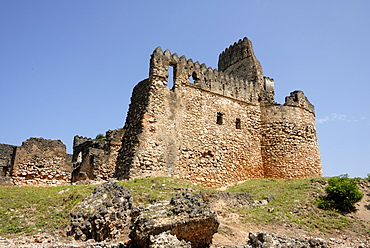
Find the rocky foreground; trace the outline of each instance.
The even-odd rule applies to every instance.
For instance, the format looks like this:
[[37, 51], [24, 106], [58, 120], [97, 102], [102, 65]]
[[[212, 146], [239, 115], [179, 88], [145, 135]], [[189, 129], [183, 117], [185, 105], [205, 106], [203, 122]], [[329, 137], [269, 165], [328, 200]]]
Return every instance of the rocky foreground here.
[[111, 180], [96, 187], [93, 193], [78, 204], [71, 212], [71, 221], [65, 233], [41, 234], [30, 237], [20, 237], [13, 239], [0, 238], [0, 247], [102, 247], [113, 248], [117, 247], [126, 248], [145, 247], [152, 248], [187, 247], [216, 247], [241, 248], [264, 247], [289, 247], [294, 248], [313, 247], [370, 247], [370, 239], [334, 238], [327, 240], [307, 236], [298, 238], [296, 237], [264, 232], [250, 232], [245, 236], [244, 241], [236, 240], [233, 244], [222, 242], [214, 236], [218, 230], [220, 223], [219, 219], [214, 209], [239, 207], [248, 208], [264, 202], [255, 202], [249, 194], [245, 193], [233, 194], [226, 192], [220, 192], [208, 200], [200, 193], [195, 195], [185, 192], [179, 193], [169, 201], [162, 201], [142, 207], [135, 207], [129, 191]]

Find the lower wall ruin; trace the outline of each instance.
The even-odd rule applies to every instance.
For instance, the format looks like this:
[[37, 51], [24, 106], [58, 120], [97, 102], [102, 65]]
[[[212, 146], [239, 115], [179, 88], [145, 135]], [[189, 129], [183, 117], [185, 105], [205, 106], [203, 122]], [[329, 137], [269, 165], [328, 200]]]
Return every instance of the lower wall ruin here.
[[51, 140], [40, 138], [31, 138], [22, 143], [22, 146], [16, 147], [14, 157], [13, 165], [10, 172], [14, 185], [60, 185], [70, 183], [71, 168], [66, 165], [66, 146], [59, 140]]
[[96, 140], [78, 136], [74, 137], [73, 155], [72, 162], [73, 171], [71, 180], [74, 182], [82, 180], [107, 180], [114, 177], [118, 153], [122, 146], [122, 137], [124, 133], [124, 128], [114, 130], [110, 130], [106, 132], [106, 140], [104, 141]]

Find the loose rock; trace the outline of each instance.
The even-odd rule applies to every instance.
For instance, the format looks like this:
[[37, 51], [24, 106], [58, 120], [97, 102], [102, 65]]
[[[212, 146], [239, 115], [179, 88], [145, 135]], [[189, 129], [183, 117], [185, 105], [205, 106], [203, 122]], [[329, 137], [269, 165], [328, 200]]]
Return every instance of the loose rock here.
[[184, 240], [191, 243], [191, 247], [208, 247], [211, 243], [213, 235], [217, 231], [219, 224], [215, 214], [210, 209], [203, 201], [201, 196], [183, 192], [173, 197], [170, 202], [161, 202], [154, 205], [150, 205], [143, 209], [136, 210], [138, 214], [134, 221], [132, 232], [130, 234], [130, 238], [140, 247], [149, 247], [150, 243], [150, 236], [154, 236], [167, 231], [172, 235], [176, 235], [179, 240]]
[[115, 182], [109, 181], [98, 186], [97, 186], [92, 194], [83, 200], [72, 210], [71, 214], [72, 220], [67, 230], [67, 234], [74, 237], [77, 240], [85, 241], [91, 239], [98, 241], [110, 240], [114, 237], [118, 237], [121, 235], [127, 234], [131, 223], [129, 215], [133, 205], [130, 192]]

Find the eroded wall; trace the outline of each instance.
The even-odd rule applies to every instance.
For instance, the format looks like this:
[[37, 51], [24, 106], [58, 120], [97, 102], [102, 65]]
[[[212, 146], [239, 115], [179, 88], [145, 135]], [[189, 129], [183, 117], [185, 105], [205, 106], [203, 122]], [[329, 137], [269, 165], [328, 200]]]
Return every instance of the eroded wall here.
[[124, 129], [110, 130], [106, 132], [106, 140], [102, 141], [79, 136], [74, 136], [73, 152], [72, 165], [73, 169], [72, 176], [72, 182], [83, 180], [107, 180], [114, 177], [118, 153], [122, 146], [122, 137], [124, 133]]
[[70, 183], [71, 173], [71, 168], [66, 165], [66, 146], [59, 140], [52, 140], [40, 138], [31, 138], [23, 142], [21, 146], [17, 147], [14, 157], [14, 163], [11, 170], [11, 174], [14, 185], [58, 185]]

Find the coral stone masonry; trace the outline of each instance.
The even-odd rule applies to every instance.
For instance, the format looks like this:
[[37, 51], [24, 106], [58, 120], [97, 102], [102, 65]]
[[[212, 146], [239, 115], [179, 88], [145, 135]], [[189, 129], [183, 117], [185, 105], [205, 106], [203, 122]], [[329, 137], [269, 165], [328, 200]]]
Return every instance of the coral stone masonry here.
[[[219, 71], [173, 53], [168, 50], [163, 52], [159, 46], [151, 56], [149, 78], [139, 83], [134, 89], [125, 126], [126, 131], [122, 140], [122, 147], [117, 161], [116, 176], [120, 179], [160, 176], [172, 176], [204, 184], [210, 187], [219, 187], [246, 179], [267, 177], [282, 178], [316, 177], [322, 175], [321, 162], [316, 135], [314, 107], [304, 95], [302, 91], [294, 91], [287, 97], [284, 106], [274, 101], [274, 80], [263, 76], [262, 68], [254, 54], [251, 42], [245, 38], [235, 43], [219, 55]], [[173, 83], [169, 81], [169, 70], [173, 70]]]
[[[71, 168], [68, 164], [67, 160], [66, 147], [60, 140], [52, 140], [40, 138], [31, 138], [23, 142], [21, 146], [13, 146], [13, 152], [8, 154], [8, 163], [8, 167], [5, 173], [7, 177], [2, 178], [0, 181], [2, 185], [31, 185], [29, 186], [38, 185], [38, 186], [45, 185], [61, 185], [70, 183], [71, 172]], [[5, 147], [5, 145], [1, 145], [0, 147]]]
[[147, 177], [166, 176], [181, 178], [215, 188], [252, 178], [297, 178], [322, 176], [321, 160], [317, 141], [314, 108], [302, 91], [292, 91], [283, 104], [277, 104], [274, 99], [274, 79], [264, 76], [261, 65], [254, 53], [251, 41], [245, 38], [233, 44], [219, 55], [218, 69], [214, 69], [166, 50], [157, 47], [151, 56], [149, 76], [134, 87], [124, 128], [106, 132], [106, 142], [75, 136], [73, 149], [72, 166], [67, 165], [70, 158], [65, 153], [65, 146], [61, 142], [41, 139], [29, 139], [20, 147], [0, 145], [0, 184], [4, 184], [5, 178], [11, 178], [15, 184], [51, 184], [84, 180], [130, 179]]

